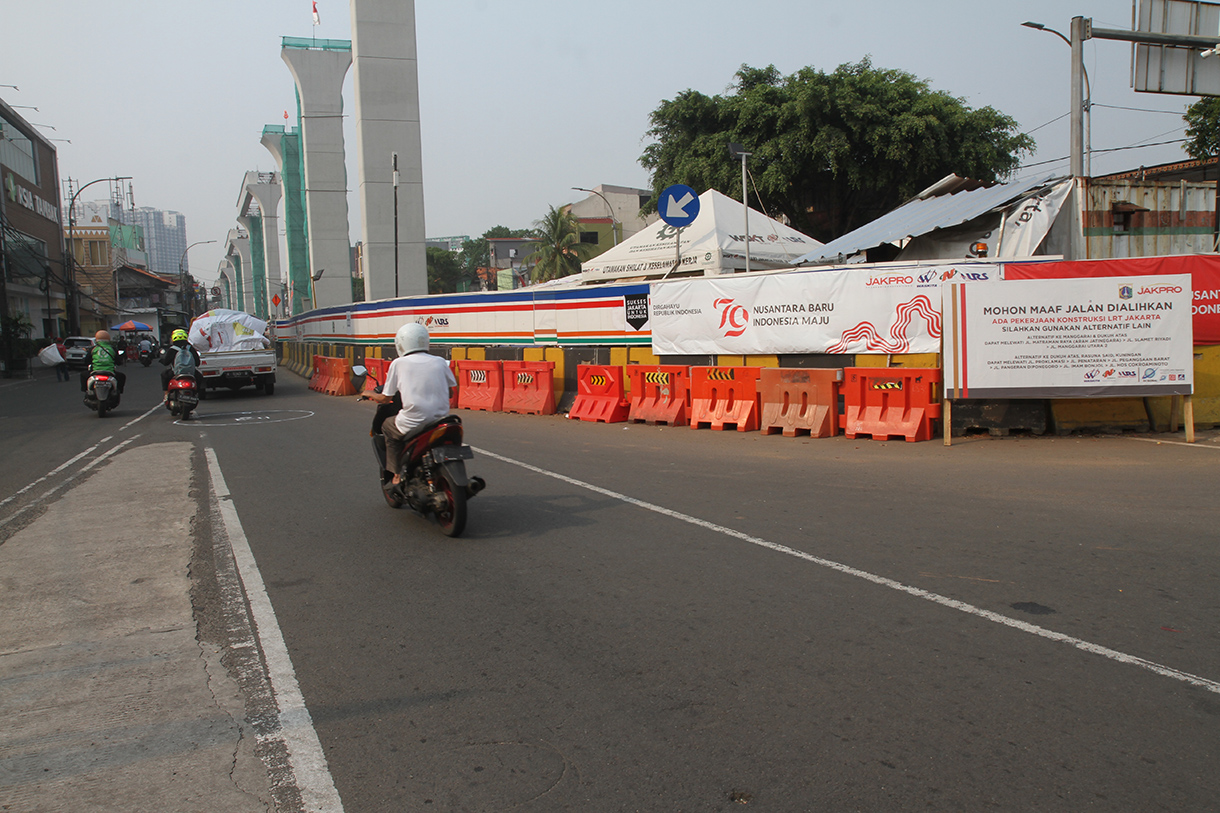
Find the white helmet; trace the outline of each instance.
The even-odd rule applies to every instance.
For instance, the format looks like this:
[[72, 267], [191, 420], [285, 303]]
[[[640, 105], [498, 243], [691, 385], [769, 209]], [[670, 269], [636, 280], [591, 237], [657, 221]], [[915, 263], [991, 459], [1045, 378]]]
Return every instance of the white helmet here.
[[423, 325], [416, 323], [408, 323], [399, 328], [395, 337], [395, 345], [399, 356], [404, 356], [410, 353], [426, 351], [429, 345], [429, 335], [427, 330]]

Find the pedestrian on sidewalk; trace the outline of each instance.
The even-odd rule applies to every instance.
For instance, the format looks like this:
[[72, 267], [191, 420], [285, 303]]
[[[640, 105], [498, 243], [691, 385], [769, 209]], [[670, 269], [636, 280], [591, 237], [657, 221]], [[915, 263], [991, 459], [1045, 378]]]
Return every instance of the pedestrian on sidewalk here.
[[61, 362], [55, 365], [57, 378], [57, 382], [66, 382], [70, 380], [70, 375], [68, 365], [66, 361], [66, 348], [62, 339], [57, 337], [53, 340], [58, 350]]

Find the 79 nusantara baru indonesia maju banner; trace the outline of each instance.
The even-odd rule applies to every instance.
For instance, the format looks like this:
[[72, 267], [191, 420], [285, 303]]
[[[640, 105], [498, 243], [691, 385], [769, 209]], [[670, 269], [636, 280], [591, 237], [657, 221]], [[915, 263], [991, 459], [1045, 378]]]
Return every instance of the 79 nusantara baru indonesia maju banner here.
[[888, 354], [939, 353], [941, 346], [941, 284], [950, 280], [978, 282], [999, 280], [998, 267], [987, 264], [935, 265], [873, 271], [864, 269], [705, 278], [652, 284], [651, 289], [652, 347], [656, 355], [858, 353]]

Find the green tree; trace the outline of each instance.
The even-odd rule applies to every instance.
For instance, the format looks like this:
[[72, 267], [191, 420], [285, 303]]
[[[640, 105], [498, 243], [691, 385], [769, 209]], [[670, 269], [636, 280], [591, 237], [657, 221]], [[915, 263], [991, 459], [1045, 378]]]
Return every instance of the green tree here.
[[461, 283], [468, 278], [462, 262], [456, 254], [447, 250], [429, 245], [427, 249], [428, 293], [432, 294], [453, 293], [459, 291]]
[[794, 227], [820, 240], [831, 240], [897, 207], [950, 172], [992, 183], [1016, 171], [1022, 155], [1033, 151], [1034, 140], [1019, 132], [1015, 120], [989, 107], [970, 109], [964, 100], [930, 88], [928, 83], [902, 71], [873, 68], [869, 57], [857, 63], [842, 65], [830, 74], [807, 67], [785, 77], [773, 66], [761, 69], [742, 65], [728, 94], [710, 97], [689, 89], [664, 102], [651, 114], [650, 143], [639, 160], [652, 174], [653, 208], [661, 191], [672, 183], [685, 183], [700, 191], [711, 188], [740, 200], [741, 196], [740, 161], [728, 155], [727, 144], [739, 143], [751, 154], [748, 165], [758, 194], [751, 188], [752, 205], [774, 216], [785, 215]]
[[1220, 97], [1205, 97], [1189, 107], [1184, 115], [1184, 119], [1187, 124], [1187, 142], [1184, 146], [1185, 151], [1194, 159], [1201, 160], [1220, 154]]
[[594, 246], [580, 242], [580, 225], [567, 207], [556, 208], [551, 206], [547, 214], [535, 224], [535, 250], [524, 260], [534, 265], [532, 280], [536, 283], [561, 278], [580, 271], [582, 261], [589, 258]]

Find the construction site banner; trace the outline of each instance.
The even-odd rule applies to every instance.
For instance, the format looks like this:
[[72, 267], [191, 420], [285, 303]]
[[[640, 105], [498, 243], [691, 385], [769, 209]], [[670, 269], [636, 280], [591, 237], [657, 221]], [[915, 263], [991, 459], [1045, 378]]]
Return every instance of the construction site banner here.
[[941, 283], [954, 279], [981, 282], [999, 279], [998, 266], [986, 264], [934, 265], [872, 271], [863, 269], [708, 278], [652, 284], [651, 291], [652, 348], [656, 355], [821, 353], [838, 354], [938, 353], [941, 345]]
[[945, 289], [944, 387], [947, 399], [1116, 397], [1191, 394], [1193, 386], [1193, 358], [1190, 275], [1010, 281], [998, 283], [949, 283]]
[[1194, 341], [1199, 345], [1220, 345], [1220, 255], [1183, 255], [1179, 256], [1005, 264], [1003, 277], [1008, 280], [1189, 274], [1191, 278], [1192, 301], [1190, 311], [1193, 318]]

